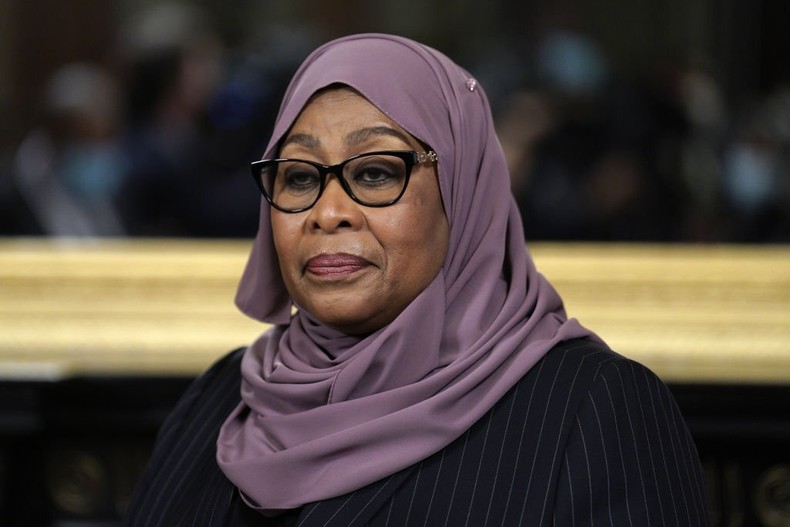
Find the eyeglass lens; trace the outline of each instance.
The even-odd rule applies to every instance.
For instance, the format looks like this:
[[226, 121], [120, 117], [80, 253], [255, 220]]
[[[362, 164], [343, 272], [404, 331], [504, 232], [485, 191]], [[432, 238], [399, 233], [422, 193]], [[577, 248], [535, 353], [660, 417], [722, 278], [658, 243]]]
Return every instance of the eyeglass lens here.
[[[352, 193], [352, 197], [361, 203], [373, 206], [388, 204], [399, 197], [403, 190], [407, 180], [407, 170], [406, 162], [398, 156], [383, 154], [376, 154], [352, 159], [342, 165], [342, 177], [346, 184], [343, 189]], [[260, 176], [262, 185], [266, 193], [277, 206], [286, 210], [296, 210], [310, 207], [317, 201], [322, 185], [322, 169], [309, 162], [294, 160], [287, 160], [272, 163], [262, 168]]]

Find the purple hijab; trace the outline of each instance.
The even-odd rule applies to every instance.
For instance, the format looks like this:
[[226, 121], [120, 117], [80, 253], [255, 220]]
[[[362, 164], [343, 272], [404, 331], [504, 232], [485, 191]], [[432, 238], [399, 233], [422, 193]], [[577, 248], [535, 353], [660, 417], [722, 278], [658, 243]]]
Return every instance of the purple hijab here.
[[341, 38], [320, 47], [305, 60], [287, 90], [265, 157], [276, 156], [278, 145], [314, 92], [338, 82], [352, 87], [395, 122], [438, 153], [438, 172], [442, 197], [450, 227], [449, 250], [442, 269], [432, 283], [388, 325], [367, 337], [348, 336], [326, 327], [302, 309], [292, 316], [291, 301], [281, 278], [271, 234], [270, 207], [262, 201], [259, 230], [237, 294], [237, 305], [246, 315], [275, 325], [249, 348], [242, 360], [242, 402], [223, 425], [217, 443], [217, 460], [223, 472], [241, 491], [248, 503], [259, 510], [273, 512], [348, 493], [408, 467], [442, 449], [470, 428], [545, 354], [559, 341], [593, 335], [574, 320], [567, 320], [560, 297], [537, 270], [525, 249], [520, 216], [510, 190], [505, 158], [495, 134], [490, 109], [483, 90], [469, 74], [439, 52], [408, 39], [387, 35], [367, 34]]

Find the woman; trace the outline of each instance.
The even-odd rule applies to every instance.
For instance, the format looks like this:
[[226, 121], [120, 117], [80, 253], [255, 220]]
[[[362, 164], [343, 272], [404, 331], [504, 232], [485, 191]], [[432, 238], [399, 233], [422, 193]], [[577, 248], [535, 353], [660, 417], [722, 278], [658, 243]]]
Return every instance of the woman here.
[[227, 356], [194, 383], [163, 427], [149, 467], [128, 510], [131, 525], [655, 525], [707, 525], [704, 488], [695, 449], [674, 401], [662, 383], [645, 368], [611, 352], [597, 337], [566, 316], [560, 298], [535, 268], [524, 248], [521, 221], [509, 190], [509, 178], [483, 90], [470, 75], [435, 50], [405, 39], [382, 34], [344, 37], [317, 49], [298, 70], [285, 96], [264, 161], [253, 163], [254, 175], [264, 195], [257, 237], [236, 300], [244, 314], [275, 325], [250, 347]]

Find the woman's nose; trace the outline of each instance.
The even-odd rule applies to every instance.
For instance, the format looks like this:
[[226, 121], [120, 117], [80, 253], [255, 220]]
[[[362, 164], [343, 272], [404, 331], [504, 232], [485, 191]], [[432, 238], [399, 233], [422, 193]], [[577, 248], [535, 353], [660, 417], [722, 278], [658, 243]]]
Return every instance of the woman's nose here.
[[319, 199], [310, 211], [309, 221], [312, 229], [330, 232], [345, 228], [356, 230], [362, 225], [364, 218], [360, 209], [360, 205], [353, 201], [345, 191], [336, 177], [330, 176], [327, 180], [326, 185]]

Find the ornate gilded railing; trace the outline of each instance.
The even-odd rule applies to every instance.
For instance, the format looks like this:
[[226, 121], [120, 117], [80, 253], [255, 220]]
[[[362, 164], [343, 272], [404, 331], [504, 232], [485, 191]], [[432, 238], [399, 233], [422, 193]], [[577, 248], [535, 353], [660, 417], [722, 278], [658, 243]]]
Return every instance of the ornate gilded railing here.
[[[222, 241], [148, 240], [64, 241], [0, 238], [0, 378], [61, 378], [74, 374], [196, 374], [228, 350], [251, 342], [265, 327], [241, 315], [233, 305], [235, 287], [246, 260], [250, 242]], [[568, 313], [599, 333], [613, 348], [650, 366], [669, 382], [790, 382], [790, 246], [613, 245], [609, 244], [531, 244], [530, 248], [539, 268], [564, 296]]]

